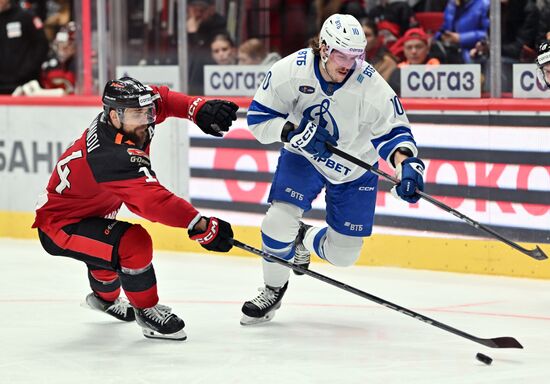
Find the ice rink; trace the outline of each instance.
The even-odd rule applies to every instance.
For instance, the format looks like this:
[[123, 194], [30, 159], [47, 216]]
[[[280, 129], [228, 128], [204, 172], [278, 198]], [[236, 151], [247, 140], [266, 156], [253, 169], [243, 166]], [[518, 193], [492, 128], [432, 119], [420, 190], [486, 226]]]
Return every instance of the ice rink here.
[[[421, 322], [309, 277], [293, 275], [281, 308], [272, 322], [254, 327], [241, 327], [239, 323], [242, 302], [255, 296], [262, 283], [259, 258], [222, 257], [206, 254], [155, 253], [155, 266], [161, 303], [172, 306], [175, 313], [185, 320], [188, 340], [184, 342], [145, 339], [137, 325], [117, 322], [106, 315], [79, 306], [89, 290], [84, 264], [69, 259], [47, 255], [36, 241], [0, 239], [0, 256], [2, 260], [1, 309], [0, 384], [75, 383], [187, 383], [369, 383], [457, 383], [550, 383], [550, 281], [494, 277], [386, 268], [355, 267], [340, 269], [321, 263], [312, 264], [312, 269], [479, 337], [514, 336], [524, 345], [525, 350], [501, 350], [491, 349]], [[494, 358], [492, 366], [486, 366], [474, 358], [478, 351]]]

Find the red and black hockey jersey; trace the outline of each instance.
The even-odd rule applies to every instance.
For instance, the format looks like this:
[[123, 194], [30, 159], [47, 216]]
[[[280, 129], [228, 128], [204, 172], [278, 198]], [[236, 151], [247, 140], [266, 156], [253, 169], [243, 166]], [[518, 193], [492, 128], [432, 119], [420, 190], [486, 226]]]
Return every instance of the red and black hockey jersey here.
[[[144, 144], [143, 149], [139, 148], [118, 130], [104, 120], [101, 113], [84, 132], [66, 151], [58, 161], [48, 183], [46, 193], [40, 197], [33, 227], [38, 227], [46, 233], [56, 231], [69, 224], [77, 222], [85, 218], [96, 217], [114, 218], [123, 203], [133, 212], [146, 219], [170, 226], [186, 228], [192, 222], [199, 217], [198, 211], [188, 202], [169, 191], [159, 183], [151, 166], [149, 155], [150, 140]], [[155, 101], [157, 112], [156, 124], [160, 123], [170, 116], [187, 117], [188, 109], [195, 98], [171, 91], [166, 87], [153, 87], [154, 92], [161, 97]]]

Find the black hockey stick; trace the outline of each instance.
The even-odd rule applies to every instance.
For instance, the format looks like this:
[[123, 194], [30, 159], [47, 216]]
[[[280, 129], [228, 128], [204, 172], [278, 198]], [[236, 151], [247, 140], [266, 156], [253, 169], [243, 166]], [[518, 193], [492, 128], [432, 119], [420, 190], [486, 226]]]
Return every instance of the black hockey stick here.
[[[416, 192], [424, 199], [436, 206], [450, 213], [475, 228], [490, 234], [497, 239], [501, 241], [536, 260], [544, 260], [549, 258], [537, 244], [535, 249], [529, 250], [506, 238], [490, 228], [472, 219], [431, 196], [417, 189]], [[379, 169], [331, 145], [327, 143], [326, 145], [331, 152], [347, 160], [396, 184], [400, 182], [398, 179]]]
[[485, 339], [474, 336], [418, 313], [348, 285], [311, 270], [300, 267], [280, 258], [233, 239], [233, 245], [239, 248], [262, 257], [269, 261], [274, 262], [304, 274], [371, 301], [436, 327], [491, 348], [524, 348], [514, 337], [501, 337], [489, 339]]

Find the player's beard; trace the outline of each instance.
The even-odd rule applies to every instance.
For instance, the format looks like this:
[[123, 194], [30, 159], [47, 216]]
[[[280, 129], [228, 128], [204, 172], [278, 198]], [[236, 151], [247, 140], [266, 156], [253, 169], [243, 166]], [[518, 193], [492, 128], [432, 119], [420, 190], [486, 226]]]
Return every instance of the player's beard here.
[[146, 141], [148, 137], [148, 132], [147, 125], [142, 125], [133, 129], [132, 131], [126, 130], [125, 131], [126, 136], [134, 143], [137, 147], [142, 148]]

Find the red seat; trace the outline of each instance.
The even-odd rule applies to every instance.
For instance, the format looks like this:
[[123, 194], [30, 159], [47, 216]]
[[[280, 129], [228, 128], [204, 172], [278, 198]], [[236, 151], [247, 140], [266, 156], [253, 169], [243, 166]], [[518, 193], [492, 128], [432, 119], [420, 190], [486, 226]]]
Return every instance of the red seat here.
[[415, 14], [416, 19], [421, 27], [429, 34], [434, 34], [439, 31], [444, 21], [444, 12], [419, 12]]

